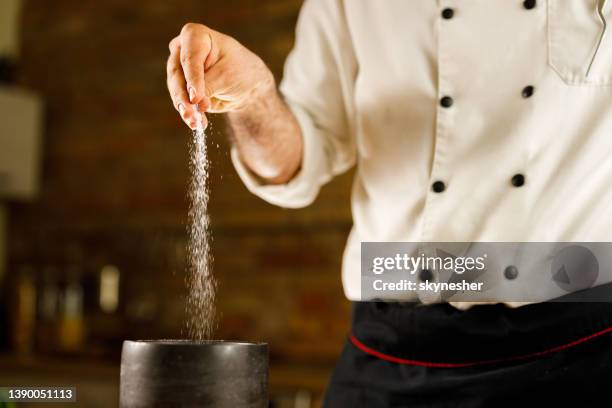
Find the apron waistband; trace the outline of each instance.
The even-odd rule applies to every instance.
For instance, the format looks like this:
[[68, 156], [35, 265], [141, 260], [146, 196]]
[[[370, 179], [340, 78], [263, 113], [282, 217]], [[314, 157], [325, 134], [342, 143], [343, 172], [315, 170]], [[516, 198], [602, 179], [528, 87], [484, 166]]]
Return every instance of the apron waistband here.
[[612, 334], [612, 303], [548, 302], [528, 305], [517, 308], [510, 308], [502, 304], [488, 305], [478, 305], [466, 310], [459, 310], [445, 303], [432, 305], [373, 302], [355, 302], [353, 308], [353, 321], [350, 339], [354, 346], [362, 351], [380, 358], [402, 364], [423, 365], [433, 367], [462, 367], [541, 357], [582, 343], [597, 337]]

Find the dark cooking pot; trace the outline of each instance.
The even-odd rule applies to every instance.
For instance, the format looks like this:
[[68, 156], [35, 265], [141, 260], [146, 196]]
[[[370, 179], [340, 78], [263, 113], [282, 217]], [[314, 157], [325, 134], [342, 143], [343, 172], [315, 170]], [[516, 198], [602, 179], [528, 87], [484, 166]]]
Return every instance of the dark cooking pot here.
[[215, 341], [161, 340], [153, 341], [124, 341], [122, 350], [120, 384], [120, 408], [175, 407], [255, 408], [263, 408], [268, 406], [268, 347], [266, 343], [251, 343]]

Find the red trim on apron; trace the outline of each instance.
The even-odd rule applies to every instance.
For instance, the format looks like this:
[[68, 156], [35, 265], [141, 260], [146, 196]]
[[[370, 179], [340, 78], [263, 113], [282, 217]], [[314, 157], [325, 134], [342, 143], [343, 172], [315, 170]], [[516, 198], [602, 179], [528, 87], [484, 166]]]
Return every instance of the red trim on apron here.
[[456, 363], [445, 363], [406, 359], [393, 356], [380, 352], [369, 347], [361, 342], [352, 333], [348, 336], [353, 345], [363, 352], [383, 360], [399, 364], [438, 368], [459, 368], [507, 362], [530, 359], [543, 356], [576, 346], [587, 341], [608, 333], [612, 333], [612, 326], [608, 328], [559, 346], [528, 354], [495, 359]]

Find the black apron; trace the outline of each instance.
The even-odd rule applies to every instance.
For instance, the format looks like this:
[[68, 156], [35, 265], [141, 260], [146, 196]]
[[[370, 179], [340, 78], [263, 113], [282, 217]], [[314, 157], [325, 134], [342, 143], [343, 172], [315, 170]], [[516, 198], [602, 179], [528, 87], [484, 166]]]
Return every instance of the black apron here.
[[514, 309], [501, 305], [477, 305], [463, 312], [447, 304], [424, 305], [415, 303], [356, 302], [353, 307], [352, 330], [332, 377], [324, 403], [325, 408], [442, 407], [496, 407], [511, 406], [525, 408], [536, 405], [556, 408], [568, 406], [612, 406], [612, 303], [550, 302], [529, 305]]

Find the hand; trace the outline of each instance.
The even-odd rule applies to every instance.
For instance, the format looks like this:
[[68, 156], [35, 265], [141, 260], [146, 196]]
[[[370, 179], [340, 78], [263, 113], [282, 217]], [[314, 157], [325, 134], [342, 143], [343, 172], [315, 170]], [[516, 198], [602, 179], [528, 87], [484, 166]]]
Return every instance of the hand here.
[[213, 30], [201, 24], [188, 23], [182, 29], [180, 34], [169, 43], [170, 53], [167, 64], [167, 85], [175, 108], [180, 114], [185, 123], [192, 129], [196, 129], [198, 117], [202, 116], [203, 126], [208, 126], [204, 112], [218, 113], [241, 110], [255, 99], [266, 96], [269, 92], [275, 92], [274, 77], [261, 59], [233, 38]]

